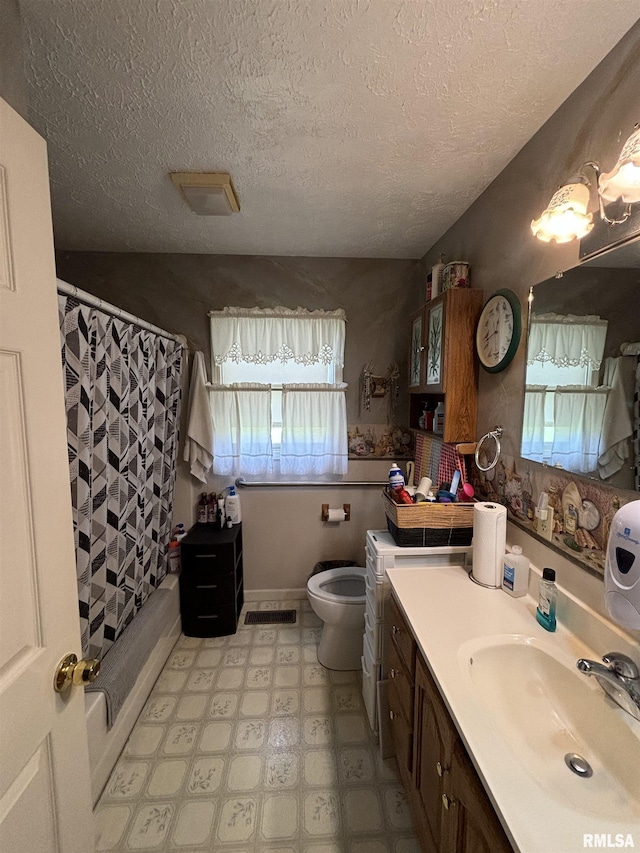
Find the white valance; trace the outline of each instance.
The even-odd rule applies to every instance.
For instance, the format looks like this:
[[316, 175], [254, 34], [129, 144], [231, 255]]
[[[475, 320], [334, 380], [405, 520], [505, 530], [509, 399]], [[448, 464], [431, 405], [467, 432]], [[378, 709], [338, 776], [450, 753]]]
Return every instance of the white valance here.
[[343, 368], [343, 360], [346, 318], [343, 309], [332, 311], [279, 308], [269, 309], [227, 307], [220, 311], [209, 311], [211, 326], [212, 358], [214, 366], [220, 366], [227, 361], [263, 364], [292, 361], [302, 365], [323, 364]]
[[532, 365], [535, 361], [550, 362], [560, 367], [577, 366], [589, 366], [593, 369], [599, 368], [603, 358], [608, 322], [595, 315], [561, 315], [553, 313], [532, 315], [527, 354], [527, 363]]

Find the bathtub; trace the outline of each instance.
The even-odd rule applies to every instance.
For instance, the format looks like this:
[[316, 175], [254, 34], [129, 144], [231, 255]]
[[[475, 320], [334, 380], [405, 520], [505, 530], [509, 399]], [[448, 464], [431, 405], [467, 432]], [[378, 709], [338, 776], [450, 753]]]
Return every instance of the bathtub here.
[[169, 615], [162, 633], [119, 713], [112, 728], [107, 729], [106, 701], [103, 693], [85, 693], [86, 717], [93, 803], [96, 804], [155, 682], [180, 634], [181, 627], [179, 597], [179, 584], [177, 575], [166, 575], [160, 587], [171, 591], [171, 601]]

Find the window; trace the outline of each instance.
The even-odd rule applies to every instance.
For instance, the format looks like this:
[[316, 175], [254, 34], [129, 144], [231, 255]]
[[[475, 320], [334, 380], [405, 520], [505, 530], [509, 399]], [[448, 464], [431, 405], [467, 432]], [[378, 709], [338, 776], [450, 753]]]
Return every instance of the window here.
[[344, 311], [307, 311], [303, 309], [251, 309], [227, 308], [222, 311], [211, 312], [212, 372], [211, 404], [214, 427], [214, 473], [267, 476], [280, 473], [289, 476], [320, 476], [346, 473], [347, 464], [346, 387], [342, 381], [345, 327]]

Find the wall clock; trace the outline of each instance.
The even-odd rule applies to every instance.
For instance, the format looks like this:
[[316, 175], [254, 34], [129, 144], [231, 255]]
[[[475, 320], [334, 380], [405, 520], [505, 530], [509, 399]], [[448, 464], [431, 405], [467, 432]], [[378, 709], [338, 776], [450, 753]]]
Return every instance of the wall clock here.
[[491, 295], [482, 308], [476, 331], [476, 348], [482, 368], [491, 373], [497, 373], [506, 368], [514, 357], [520, 341], [521, 333], [521, 308], [519, 299], [513, 291], [503, 288]]

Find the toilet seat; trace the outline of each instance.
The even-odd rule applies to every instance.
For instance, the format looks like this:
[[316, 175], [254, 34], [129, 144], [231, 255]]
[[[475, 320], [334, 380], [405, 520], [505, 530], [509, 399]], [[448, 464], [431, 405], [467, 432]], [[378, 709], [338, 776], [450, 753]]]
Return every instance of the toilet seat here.
[[[339, 603], [344, 605], [363, 606], [366, 601], [366, 593], [364, 583], [366, 569], [362, 567], [339, 567], [324, 571], [312, 576], [307, 583], [309, 593], [329, 603]], [[362, 595], [352, 595], [346, 591], [342, 594], [338, 594], [326, 588], [343, 582], [348, 591], [348, 581], [359, 583], [362, 587]]]

